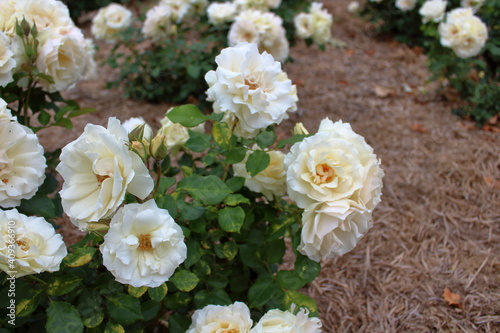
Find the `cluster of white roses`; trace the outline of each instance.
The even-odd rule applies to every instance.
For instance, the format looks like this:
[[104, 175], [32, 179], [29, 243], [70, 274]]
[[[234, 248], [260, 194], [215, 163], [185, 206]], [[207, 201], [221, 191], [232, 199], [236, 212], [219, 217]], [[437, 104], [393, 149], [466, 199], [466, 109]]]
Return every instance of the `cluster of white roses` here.
[[294, 23], [297, 36], [304, 39], [311, 38], [315, 44], [324, 44], [329, 42], [331, 38], [331, 28], [333, 21], [332, 15], [328, 13], [326, 9], [324, 9], [322, 3], [314, 2], [311, 5], [308, 13], [299, 13], [294, 19]]
[[34, 64], [39, 72], [52, 77], [54, 83], [42, 82], [48, 92], [61, 91], [70, 87], [79, 80], [88, 78], [95, 73], [96, 65], [93, 59], [93, 44], [90, 39], [86, 39], [80, 29], [76, 27], [70, 17], [67, 6], [58, 0], [3, 0], [0, 5], [0, 86], [4, 86], [13, 81], [13, 74], [20, 70], [26, 62], [30, 61], [25, 45], [26, 41], [16, 34], [16, 24], [25, 19], [30, 27], [35, 25], [38, 32], [37, 36], [30, 35], [30, 38], [36, 38], [38, 43], [36, 51], [37, 57]]
[[62, 260], [67, 254], [66, 247], [60, 235], [56, 233], [51, 224], [41, 217], [29, 217], [20, 213], [14, 207], [19, 206], [22, 199], [31, 199], [45, 179], [46, 162], [43, 148], [39, 143], [37, 136], [27, 127], [18, 123], [16, 117], [13, 117], [4, 100], [0, 98], [0, 208], [14, 208], [7, 210], [0, 210], [0, 269], [16, 277], [48, 271], [57, 271]]
[[[246, 159], [239, 163], [233, 165], [234, 174], [245, 178], [245, 186], [254, 191], [262, 193], [268, 200], [284, 195], [287, 187], [290, 198], [296, 202], [299, 207], [305, 209], [303, 216], [302, 242], [299, 251], [316, 261], [325, 260], [337, 255], [341, 255], [353, 249], [357, 242], [371, 226], [371, 212], [380, 201], [383, 172], [380, 166], [380, 162], [362, 137], [353, 132], [350, 126], [341, 122], [333, 123], [326, 118], [321, 123], [318, 133], [293, 146], [286, 156], [278, 151], [270, 152], [270, 164], [265, 170], [253, 177], [245, 170]], [[279, 62], [273, 62], [272, 57], [265, 52], [260, 54], [255, 44], [241, 43], [234, 47], [224, 49], [216, 59], [218, 69], [207, 73], [206, 79], [210, 87], [207, 92], [208, 100], [213, 102], [214, 112], [224, 113], [223, 121], [228, 122], [236, 135], [249, 138], [254, 136], [261, 130], [272, 124], [279, 124], [286, 116], [286, 112], [296, 110], [296, 89], [281, 68]]]
[[[100, 248], [103, 256], [103, 263], [119, 282], [129, 284], [135, 287], [145, 286], [156, 287], [168, 280], [178, 266], [186, 259], [187, 251], [182, 230], [171, 217], [167, 210], [160, 209], [152, 199], [140, 204], [127, 204], [121, 207], [127, 192], [142, 200], [146, 199], [153, 189], [154, 183], [141, 157], [151, 156], [163, 159], [169, 150], [171, 154], [189, 139], [188, 129], [179, 124], [172, 123], [166, 116], [161, 122], [162, 126], [154, 138], [152, 130], [141, 118], [133, 118], [122, 124], [115, 118], [109, 118], [107, 128], [91, 124], [87, 125], [80, 137], [63, 148], [60, 157], [61, 162], [56, 169], [63, 177], [64, 183], [60, 192], [63, 209], [73, 223], [81, 229], [100, 229], [106, 219], [110, 219], [108, 231]], [[129, 142], [129, 132], [142, 125], [139, 141]], [[203, 131], [202, 124], [193, 130]]]
[[322, 322], [317, 318], [310, 318], [306, 309], [300, 309], [297, 314], [288, 311], [283, 311], [276, 309], [270, 310], [252, 327], [252, 320], [250, 317], [250, 311], [246, 304], [239, 302], [235, 302], [234, 304], [227, 306], [209, 305], [200, 310], [196, 310], [192, 316], [192, 324], [185, 333], [222, 332], [257, 333], [321, 333]]

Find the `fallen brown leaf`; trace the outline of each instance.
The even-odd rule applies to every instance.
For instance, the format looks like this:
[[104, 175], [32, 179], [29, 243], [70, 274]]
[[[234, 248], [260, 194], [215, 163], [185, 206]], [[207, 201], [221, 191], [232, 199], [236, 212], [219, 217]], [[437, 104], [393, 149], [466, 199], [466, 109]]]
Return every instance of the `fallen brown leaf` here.
[[365, 54], [372, 56], [373, 55], [377, 52], [373, 50], [365, 50]]
[[482, 130], [488, 132], [496, 133], [500, 133], [500, 128], [495, 126], [487, 125], [489, 124], [484, 124]]
[[395, 89], [383, 87], [376, 85], [374, 89], [375, 91], [376, 96], [383, 98], [384, 98], [388, 96], [392, 96], [396, 94]]
[[347, 85], [350, 83], [348, 81], [344, 80], [338, 80], [337, 83], [340, 84]]
[[427, 131], [427, 129], [420, 124], [416, 123], [411, 125], [411, 129], [416, 132], [422, 133], [426, 133]]
[[346, 49], [346, 54], [347, 56], [351, 56], [356, 52], [352, 49]]
[[488, 120], [488, 123], [492, 125], [496, 125], [498, 123], [498, 119], [499, 117], [500, 116], [496, 115], [492, 117]]
[[461, 297], [458, 294], [451, 292], [451, 290], [447, 288], [445, 288], [442, 296], [446, 302], [450, 305], [456, 306], [460, 308], [462, 307], [462, 303], [460, 301]]
[[500, 189], [500, 180], [494, 179], [490, 177], [484, 177], [484, 179], [485, 183], [497, 189]]

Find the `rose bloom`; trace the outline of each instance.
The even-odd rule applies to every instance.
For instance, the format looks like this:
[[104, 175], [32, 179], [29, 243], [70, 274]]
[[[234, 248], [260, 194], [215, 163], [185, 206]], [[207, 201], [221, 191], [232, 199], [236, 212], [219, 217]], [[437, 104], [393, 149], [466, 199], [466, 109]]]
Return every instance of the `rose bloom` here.
[[450, 47], [459, 58], [467, 58], [475, 56], [479, 54], [484, 46], [488, 37], [488, 32], [487, 27], [481, 19], [473, 14], [473, 10], [470, 8], [457, 8], [447, 14], [445, 22], [440, 23], [438, 31], [439, 31], [441, 44], [446, 47]]
[[312, 260], [319, 262], [327, 260], [337, 256], [340, 256], [352, 250], [364, 235], [372, 226], [372, 217], [371, 212], [362, 205], [352, 200], [346, 199], [316, 203], [311, 205], [305, 209], [302, 218], [301, 242], [298, 248], [299, 252], [305, 255]]
[[285, 158], [285, 168], [287, 172], [287, 187], [290, 198], [295, 201], [300, 208], [304, 208], [316, 202], [333, 201], [349, 198], [374, 206], [380, 201], [383, 171], [379, 167], [380, 163], [377, 159], [371, 147], [365, 142], [364, 138], [354, 132], [349, 125], [339, 121], [335, 123], [326, 118], [321, 123], [317, 134], [306, 138], [301, 142], [294, 144]]
[[271, 9], [275, 9], [279, 7], [281, 3], [281, 0], [235, 0], [234, 2], [237, 7], [238, 11], [241, 11], [249, 9], [255, 9], [263, 11], [268, 11]]
[[143, 137], [148, 140], [152, 139], [153, 131], [151, 127], [150, 127], [142, 117], [132, 117], [122, 123], [122, 125], [128, 133], [132, 132], [135, 128], [145, 124], [144, 129]]
[[475, 13], [483, 4], [484, 4], [485, 0], [462, 0], [461, 3], [461, 7], [466, 8], [472, 8]]
[[351, 13], [355, 13], [360, 10], [360, 6], [359, 2], [355, 1], [351, 1], [348, 5], [347, 10]]
[[177, 28], [172, 19], [172, 11], [170, 7], [165, 5], [157, 5], [149, 10], [146, 14], [146, 18], [143, 25], [142, 30], [143, 35], [147, 38], [149, 38], [155, 42], [160, 41], [176, 34], [177, 32]]
[[241, 43], [234, 47], [230, 47], [222, 50], [215, 60], [218, 66], [216, 70], [209, 71], [204, 77], [210, 87], [207, 92], [208, 100], [213, 102], [214, 112], [220, 113], [233, 112], [243, 128], [249, 131], [263, 129], [272, 124], [278, 124], [287, 117], [287, 112], [297, 110], [296, 103], [298, 99], [296, 93], [296, 88], [281, 69], [281, 64], [268, 53], [259, 53], [258, 49], [256, 44]]
[[112, 214], [123, 202], [126, 192], [143, 199], [153, 190], [153, 182], [148, 170], [138, 155], [127, 148], [128, 136], [126, 131], [117, 119], [112, 117], [108, 121], [108, 128], [91, 124], [86, 125], [84, 131], [80, 137], [63, 148], [60, 157], [61, 162], [56, 169], [61, 175], [64, 181], [60, 194], [64, 211], [70, 217], [71, 221], [81, 229], [85, 229], [88, 222], [95, 222]]
[[252, 321], [250, 315], [250, 311], [247, 305], [241, 302], [236, 302], [228, 306], [210, 305], [206, 306], [202, 309], [196, 310], [192, 316], [192, 323], [186, 332], [187, 333], [220, 333], [224, 332], [239, 333], [248, 333], [252, 325]]
[[422, 6], [419, 11], [419, 13], [422, 17], [422, 21], [424, 24], [430, 21], [438, 22], [442, 21], [444, 17], [447, 4], [447, 1], [443, 0], [427, 0]]
[[104, 242], [100, 247], [103, 257], [103, 264], [115, 277], [118, 282], [136, 287], [158, 287], [169, 279], [180, 264], [187, 258], [187, 248], [184, 242], [184, 237], [181, 227], [175, 223], [167, 210], [158, 208], [156, 202], [152, 199], [142, 204], [135, 203], [126, 205], [118, 210], [110, 222], [110, 229], [104, 238]]
[[282, 311], [278, 309], [269, 310], [250, 331], [250, 333], [321, 333], [322, 322], [317, 318], [309, 318], [307, 310], [301, 308], [296, 315], [288, 311]]
[[207, 13], [209, 20], [209, 22], [215, 25], [219, 25], [231, 21], [235, 18], [236, 14], [236, 5], [233, 3], [227, 2], [229, 3], [222, 3], [214, 2], [209, 5], [207, 9]]
[[1, 97], [0, 99], [0, 121], [5, 121], [3, 120], [12, 121], [17, 121], [17, 118], [13, 116], [12, 115], [11, 110], [6, 107], [8, 106], [7, 104]]
[[[233, 164], [234, 175], [245, 178], [245, 186], [252, 191], [263, 194], [269, 201], [273, 200], [274, 196], [283, 196], [286, 192], [286, 174], [284, 168], [284, 160], [285, 154], [280, 151], [269, 151], [270, 161], [269, 166], [264, 170], [253, 177], [247, 172], [245, 164], [252, 151], [248, 150], [245, 159], [239, 163]], [[253, 149], [259, 149], [255, 144]]]
[[194, 9], [189, 0], [160, 0], [159, 5], [168, 7], [171, 11], [172, 21], [178, 23], [182, 23], [184, 19], [193, 15]]
[[10, 112], [6, 109], [0, 124], [0, 207], [7, 208], [18, 206], [22, 199], [29, 199], [33, 197], [45, 179], [45, 174], [46, 162], [43, 148], [40, 144], [37, 137], [32, 130], [16, 121], [10, 121], [12, 118]]
[[[185, 127], [181, 124], [172, 122], [166, 115], [160, 122], [162, 126], [156, 135], [164, 135], [164, 142], [168, 149], [176, 151], [177, 150], [186, 143], [189, 138], [189, 130], [201, 133], [203, 133], [205, 126], [203, 122], [197, 126], [190, 128]], [[165, 113], [167, 114], [173, 109], [171, 108]]]
[[417, 1], [418, 0], [396, 0], [396, 8], [400, 9], [402, 11], [409, 11], [414, 9], [416, 5]]
[[306, 39], [311, 37], [314, 31], [314, 25], [313, 18], [312, 14], [308, 13], [300, 13], [294, 17], [294, 24], [296, 32], [296, 34], [299, 38]]
[[0, 86], [5, 87], [9, 83], [13, 81], [13, 71], [16, 66], [16, 61], [14, 58], [14, 54], [11, 48], [10, 43], [10, 39], [0, 30]]
[[42, 80], [45, 89], [50, 92], [62, 91], [71, 87], [78, 81], [87, 77], [94, 68], [94, 61], [87, 42], [80, 29], [73, 27], [56, 28], [47, 40], [39, 46], [38, 55], [36, 62], [37, 67], [40, 72], [52, 77], [55, 83], [51, 84]]
[[15, 34], [13, 22], [11, 19], [14, 15], [15, 11], [15, 5], [18, 0], [2, 0], [0, 3], [0, 31], [5, 32], [9, 37]]
[[331, 27], [333, 23], [332, 15], [328, 13], [326, 9], [323, 9], [323, 3], [313, 2], [311, 5], [310, 12], [312, 16], [313, 26], [313, 30], [312, 37], [313, 41], [317, 44], [324, 44], [330, 41], [331, 37]]
[[234, 46], [241, 42], [257, 43], [260, 52], [265, 51], [273, 56], [277, 60], [283, 62], [288, 58], [289, 48], [289, 44], [286, 38], [286, 32], [282, 26], [283, 20], [275, 14], [270, 12], [262, 12], [258, 10], [245, 10], [238, 15], [230, 28], [228, 36], [228, 41], [230, 46]]
[[[47, 271], [50, 272], [58, 271], [61, 262], [67, 254], [67, 250], [61, 235], [56, 233], [52, 225], [43, 218], [34, 216], [28, 216], [21, 214], [15, 209], [9, 210], [0, 210], [0, 269], [6, 272], [11, 271], [15, 271], [16, 278], [31, 274], [35, 274]], [[15, 244], [15, 252], [14, 267], [10, 267], [9, 256], [9, 245]], [[14, 234], [8, 232], [10, 230], [15, 230]], [[15, 238], [9, 237], [15, 234]]]
[[116, 34], [130, 26], [132, 22], [132, 12], [123, 6], [115, 3], [112, 3], [107, 6], [100, 9], [99, 10], [92, 20], [91, 33], [98, 39], [102, 39], [113, 43], [116, 39]]

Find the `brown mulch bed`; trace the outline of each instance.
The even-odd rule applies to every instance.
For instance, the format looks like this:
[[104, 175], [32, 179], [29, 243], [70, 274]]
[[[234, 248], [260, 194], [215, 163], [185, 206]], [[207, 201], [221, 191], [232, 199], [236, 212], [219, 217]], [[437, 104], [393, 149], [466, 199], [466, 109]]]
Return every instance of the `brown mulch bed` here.
[[[380, 158], [385, 171], [383, 200], [374, 213], [374, 226], [355, 249], [344, 256], [325, 263], [321, 273], [307, 291], [318, 303], [325, 332], [500, 332], [500, 134], [476, 129], [473, 125], [452, 115], [451, 110], [454, 102], [444, 99], [437, 83], [425, 84], [429, 74], [426, 68], [424, 55], [390, 39], [375, 35], [370, 25], [346, 12], [348, 0], [326, 0], [325, 5], [338, 21], [334, 24], [332, 36], [347, 43], [345, 48], [329, 47], [326, 52], [299, 44], [290, 51], [295, 62], [286, 64], [285, 69], [299, 89], [299, 111], [281, 126], [279, 130], [288, 135], [295, 122], [302, 121], [310, 131], [315, 131], [324, 117], [351, 123], [354, 130], [365, 137]], [[105, 90], [103, 79], [80, 83], [66, 95], [78, 100], [82, 106], [96, 107], [99, 112], [78, 118], [73, 132], [58, 129], [40, 133], [47, 151], [59, 147], [79, 136], [86, 122], [105, 124], [109, 116], [116, 116], [122, 120], [141, 115], [155, 128], [169, 105], [122, 99], [119, 91]], [[457, 305], [449, 304], [442, 295], [446, 287], [461, 297]]]

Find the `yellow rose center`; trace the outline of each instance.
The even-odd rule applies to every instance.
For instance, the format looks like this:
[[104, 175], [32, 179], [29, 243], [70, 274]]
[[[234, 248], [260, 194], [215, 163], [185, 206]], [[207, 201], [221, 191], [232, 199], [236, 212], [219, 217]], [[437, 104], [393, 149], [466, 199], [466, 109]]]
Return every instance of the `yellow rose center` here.
[[332, 182], [335, 176], [335, 172], [329, 165], [322, 163], [324, 164], [318, 164], [316, 167], [316, 173], [314, 181], [317, 184], [321, 184], [328, 183]]
[[138, 248], [144, 251], [149, 251], [153, 249], [151, 241], [151, 235], [149, 234], [142, 234], [138, 236], [139, 244]]
[[5, 184], [9, 183], [8, 182], [8, 179], [2, 179], [1, 181]]
[[96, 174], [96, 178], [99, 184], [102, 184], [105, 179], [109, 178], [109, 176], [107, 175], [100, 175]]
[[247, 85], [248, 86], [250, 90], [255, 90], [260, 87], [259, 86], [256, 81], [255, 78], [251, 77], [247, 78], [245, 78], [245, 85]]
[[30, 247], [30, 246], [28, 242], [22, 240], [18, 240], [16, 243], [19, 247], [20, 248], [24, 251], [28, 251]]
[[223, 333], [238, 333], [241, 331], [237, 328], [230, 328], [231, 324], [227, 322], [222, 322], [220, 325], [221, 330], [218, 330], [218, 332]]

